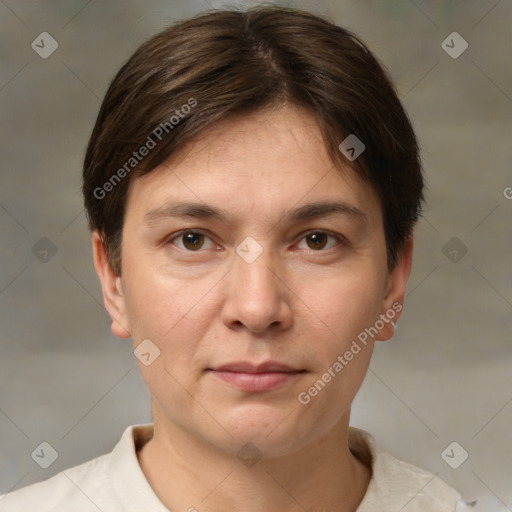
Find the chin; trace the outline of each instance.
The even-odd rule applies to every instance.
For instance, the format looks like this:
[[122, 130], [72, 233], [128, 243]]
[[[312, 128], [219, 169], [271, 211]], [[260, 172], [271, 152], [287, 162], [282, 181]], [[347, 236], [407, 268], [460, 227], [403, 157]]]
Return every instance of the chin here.
[[291, 408], [263, 406], [252, 405], [251, 407], [243, 407], [219, 421], [232, 437], [225, 433], [222, 440], [218, 440], [225, 451], [236, 454], [245, 447], [261, 452], [264, 456], [272, 458], [287, 455], [296, 451], [305, 444], [305, 430], [303, 425], [300, 429], [294, 419], [294, 415], [289, 413]]

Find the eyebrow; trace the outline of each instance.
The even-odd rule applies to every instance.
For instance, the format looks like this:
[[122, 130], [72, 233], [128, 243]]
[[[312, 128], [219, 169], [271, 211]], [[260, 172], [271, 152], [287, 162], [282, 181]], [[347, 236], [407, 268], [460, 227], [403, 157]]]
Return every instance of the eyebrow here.
[[[172, 217], [208, 219], [216, 219], [226, 224], [233, 223], [235, 217], [222, 210], [204, 203], [186, 202], [171, 202], [151, 210], [144, 215], [144, 224], [148, 226], [154, 225], [163, 220]], [[282, 220], [289, 223], [336, 214], [343, 215], [368, 222], [366, 214], [361, 210], [350, 204], [339, 201], [320, 201], [305, 204], [290, 210], [284, 216]]]

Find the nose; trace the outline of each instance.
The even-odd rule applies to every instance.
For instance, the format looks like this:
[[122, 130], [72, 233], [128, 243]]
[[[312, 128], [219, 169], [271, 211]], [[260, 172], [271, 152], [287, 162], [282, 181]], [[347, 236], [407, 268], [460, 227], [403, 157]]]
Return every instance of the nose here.
[[288, 329], [292, 324], [293, 315], [292, 302], [294, 295], [287, 283], [286, 269], [271, 253], [269, 249], [265, 248], [255, 261], [249, 262], [237, 254], [234, 259], [233, 267], [224, 281], [226, 300], [223, 308], [222, 317], [225, 324], [232, 329], [241, 329], [243, 325], [253, 333], [263, 333], [268, 330], [279, 330]]

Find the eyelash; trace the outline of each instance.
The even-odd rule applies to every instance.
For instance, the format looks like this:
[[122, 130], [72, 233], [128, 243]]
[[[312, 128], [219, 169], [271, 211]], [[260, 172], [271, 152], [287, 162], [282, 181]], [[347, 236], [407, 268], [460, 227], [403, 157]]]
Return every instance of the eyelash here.
[[[304, 240], [304, 239], [313, 234], [323, 234], [335, 239], [339, 242], [336, 246], [326, 249], [322, 249], [324, 248], [318, 250], [310, 249], [313, 252], [326, 252], [338, 246], [343, 245], [348, 245], [348, 242], [344, 236], [339, 234], [324, 230], [311, 230], [301, 235], [300, 241]], [[206, 233], [199, 229], [186, 229], [188, 230], [183, 230], [176, 233], [170, 237], [165, 241], [165, 245], [169, 245], [173, 243], [174, 240], [178, 239], [186, 234], [199, 234], [204, 236], [209, 239], [214, 243], [210, 236], [209, 237]], [[192, 251], [185, 248], [179, 248], [180, 250], [191, 253], [195, 253], [204, 252], [204, 251], [200, 249], [196, 251]]]

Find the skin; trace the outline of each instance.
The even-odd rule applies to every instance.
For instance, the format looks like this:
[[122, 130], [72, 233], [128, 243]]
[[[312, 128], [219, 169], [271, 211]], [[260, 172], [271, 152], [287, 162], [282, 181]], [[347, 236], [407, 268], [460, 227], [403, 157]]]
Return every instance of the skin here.
[[[155, 436], [138, 453], [141, 468], [161, 502], [171, 510], [219, 512], [228, 508], [250, 512], [334, 511], [347, 512], [356, 510], [367, 489], [371, 473], [348, 449], [349, 408], [366, 374], [373, 349], [373, 339], [305, 406], [298, 402], [298, 393], [306, 391], [349, 347], [358, 334], [374, 324], [396, 302], [402, 304], [411, 265], [412, 238], [407, 243], [392, 273], [387, 270], [386, 249], [381, 209], [375, 192], [349, 169], [337, 170], [327, 153], [314, 117], [304, 110], [288, 105], [217, 124], [163, 165], [131, 183], [123, 229], [122, 276], [115, 275], [109, 267], [100, 235], [94, 231], [92, 238], [95, 268], [101, 280], [104, 302], [112, 320], [112, 332], [119, 337], [132, 337], [135, 347], [148, 337], [162, 352], [148, 367], [139, 362], [140, 371], [151, 395]], [[272, 359], [305, 371], [277, 389], [258, 392], [242, 391], [205, 369], [236, 361], [263, 362]], [[145, 225], [144, 214], [169, 202], [184, 201], [204, 203], [226, 211], [233, 219], [165, 217]], [[289, 210], [313, 201], [343, 201], [364, 215], [332, 214], [289, 222], [283, 218]], [[257, 259], [249, 264], [235, 250], [250, 235], [263, 250]], [[249, 441], [256, 446], [263, 456], [253, 467], [244, 466], [235, 454]], [[393, 337], [392, 323], [386, 323], [375, 339], [383, 341]], [[199, 231], [194, 245], [177, 233], [182, 230]], [[323, 236], [317, 231], [329, 231], [340, 237]]]

